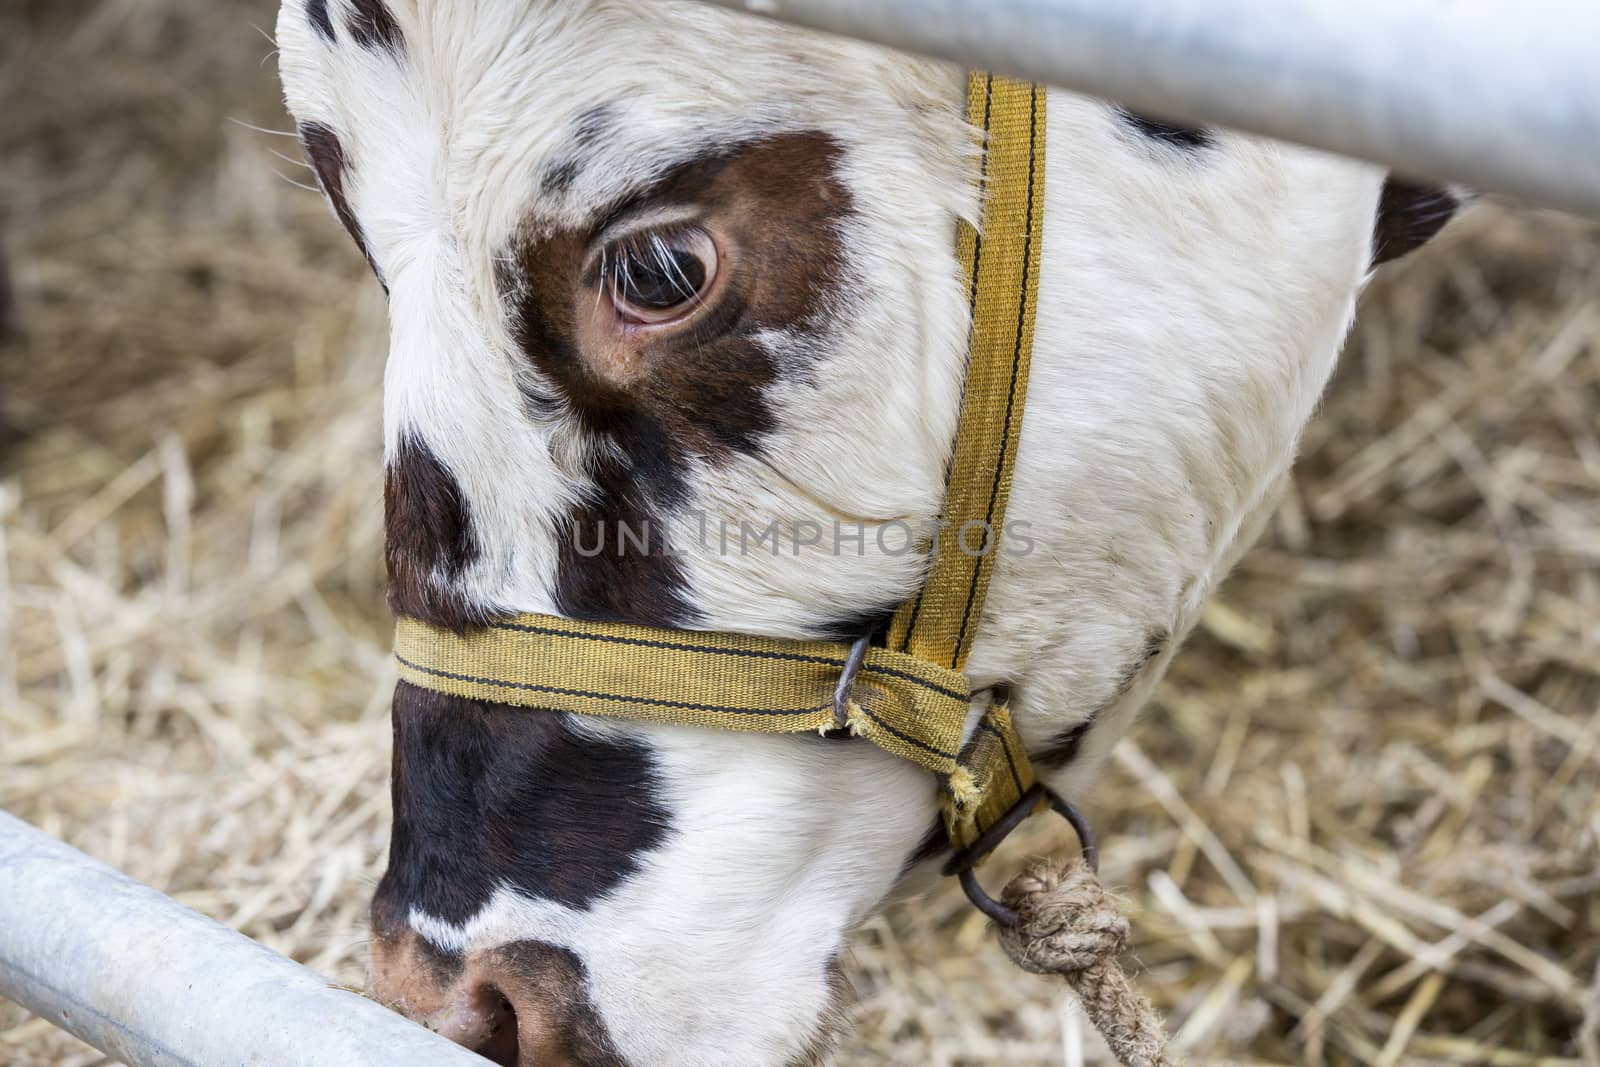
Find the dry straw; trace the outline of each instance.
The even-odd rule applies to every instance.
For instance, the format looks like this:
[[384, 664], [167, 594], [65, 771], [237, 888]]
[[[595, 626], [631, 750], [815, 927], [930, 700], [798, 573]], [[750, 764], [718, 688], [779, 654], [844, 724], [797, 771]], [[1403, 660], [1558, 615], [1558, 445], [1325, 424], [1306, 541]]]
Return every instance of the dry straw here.
[[[294, 141], [225, 121], [285, 129], [261, 27], [275, 18], [271, 0], [13, 0], [0, 20], [0, 242], [8, 251], [18, 319], [0, 360], [0, 805], [343, 981], [362, 978], [362, 911], [385, 848], [388, 624], [381, 611], [378, 403], [383, 333], [380, 295], [315, 196], [301, 190]], [[1087, 805], [1105, 841], [1104, 882], [1122, 890], [1133, 926], [1132, 972], [1170, 1024], [1175, 1053], [1191, 1064], [1467, 1064], [1506, 1067], [1600, 1067], [1600, 232], [1566, 220], [1491, 209], [1373, 287], [1339, 379], [1307, 438], [1294, 490], [1265, 541], [1226, 589]], [[1043, 1065], [1104, 1062], [1056, 984], [1018, 972], [959, 893], [947, 887], [866, 924], [845, 962], [857, 996], [842, 1063]], [[0, 1065], [34, 1067], [96, 1063], [96, 1054], [0, 1005]], [[1015, 858], [1052, 841], [1007, 846]]]

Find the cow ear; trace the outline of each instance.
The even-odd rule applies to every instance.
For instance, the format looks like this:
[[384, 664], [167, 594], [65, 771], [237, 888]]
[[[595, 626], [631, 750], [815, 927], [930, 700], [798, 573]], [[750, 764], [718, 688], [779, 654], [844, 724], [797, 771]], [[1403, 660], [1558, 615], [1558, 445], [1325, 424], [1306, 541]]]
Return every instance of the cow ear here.
[[1441, 231], [1463, 206], [1464, 197], [1451, 190], [1436, 186], [1422, 184], [1391, 176], [1386, 182], [1382, 193], [1374, 229], [1373, 266], [1399, 258], [1419, 248]]

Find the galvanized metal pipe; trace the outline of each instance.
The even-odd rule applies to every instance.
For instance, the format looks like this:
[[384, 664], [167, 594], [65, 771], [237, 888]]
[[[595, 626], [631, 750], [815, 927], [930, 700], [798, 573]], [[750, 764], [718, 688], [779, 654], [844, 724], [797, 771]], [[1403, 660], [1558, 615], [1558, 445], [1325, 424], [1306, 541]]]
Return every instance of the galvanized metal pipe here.
[[1519, 196], [1548, 206], [1600, 216], [1600, 3], [1590, 0], [1172, 0], [709, 0], [729, 7], [1096, 95], [1162, 118], [1231, 127], [1386, 164], [1406, 174]]
[[482, 1067], [486, 1061], [351, 992], [333, 987], [321, 976], [104, 865], [15, 818], [0, 811], [0, 994], [134, 1067], [393, 1067]]

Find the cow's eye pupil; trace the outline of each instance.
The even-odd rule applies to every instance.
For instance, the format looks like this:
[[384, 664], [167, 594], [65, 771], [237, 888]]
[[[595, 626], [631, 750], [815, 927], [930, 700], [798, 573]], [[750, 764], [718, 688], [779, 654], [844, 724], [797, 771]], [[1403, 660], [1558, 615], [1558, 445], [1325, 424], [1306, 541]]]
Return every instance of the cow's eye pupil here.
[[716, 245], [706, 233], [697, 229], [674, 233], [649, 233], [628, 238], [609, 248], [601, 260], [602, 282], [609, 291], [614, 306], [624, 317], [648, 324], [668, 323], [686, 315], [705, 295], [716, 275], [718, 261]]
[[621, 295], [631, 304], [656, 310], [668, 310], [693, 299], [705, 284], [705, 268], [698, 257], [685, 249], [665, 247], [642, 256], [631, 251], [622, 264]]

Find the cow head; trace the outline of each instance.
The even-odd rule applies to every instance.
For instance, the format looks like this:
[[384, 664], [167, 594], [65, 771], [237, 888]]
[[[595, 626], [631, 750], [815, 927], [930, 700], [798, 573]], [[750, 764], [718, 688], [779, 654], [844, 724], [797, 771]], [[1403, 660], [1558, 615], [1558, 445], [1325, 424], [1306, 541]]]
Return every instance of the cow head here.
[[[277, 30], [286, 95], [325, 194], [390, 295], [391, 351], [385, 382], [387, 553], [394, 610], [457, 630], [519, 611], [793, 637], [851, 637], [874, 630], [920, 581], [920, 531], [936, 520], [960, 395], [969, 309], [953, 246], [956, 218], [976, 215], [976, 140], [961, 119], [961, 71], [671, 0], [287, 0]], [[591, 721], [445, 696], [400, 684], [394, 700], [394, 824], [390, 861], [372, 907], [375, 992], [398, 1009], [507, 1064], [784, 1065], [816, 1055], [837, 1002], [844, 936], [938, 840], [933, 780], [870, 746]], [[1032, 396], [1013, 496], [1013, 516], [1034, 526], [1025, 550], [1000, 562], [970, 671], [976, 683], [1012, 686], [1024, 739], [1061, 788], [1079, 787], [1127, 724], [1211, 588], [1259, 527], [1332, 362], [1369, 261], [1381, 177], [1367, 167], [1132, 117], [1109, 106], [1060, 94], [1050, 105], [1051, 181]]]

